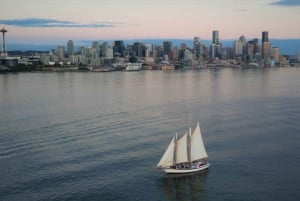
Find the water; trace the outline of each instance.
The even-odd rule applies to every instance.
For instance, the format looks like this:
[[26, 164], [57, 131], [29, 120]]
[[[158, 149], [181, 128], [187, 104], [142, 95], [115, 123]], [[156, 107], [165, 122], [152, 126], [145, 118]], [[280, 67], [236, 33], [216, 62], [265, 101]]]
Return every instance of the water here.
[[[25, 73], [0, 75], [0, 200], [10, 201], [27, 200], [92, 200], [153, 201], [176, 200], [180, 201], [209, 200], [300, 200], [300, 125], [300, 68], [277, 68], [275, 69], [219, 69], [178, 72], [147, 71], [135, 72], [91, 73]], [[190, 125], [194, 126], [199, 119], [211, 166], [210, 171], [182, 176], [167, 176], [154, 168], [174, 134], [185, 132]]]

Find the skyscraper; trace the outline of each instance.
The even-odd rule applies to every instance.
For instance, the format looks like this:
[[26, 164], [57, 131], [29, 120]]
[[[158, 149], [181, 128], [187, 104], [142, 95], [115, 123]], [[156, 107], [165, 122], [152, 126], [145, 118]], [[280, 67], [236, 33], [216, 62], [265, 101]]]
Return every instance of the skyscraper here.
[[172, 48], [172, 42], [170, 41], [164, 41], [163, 44], [163, 49], [164, 55], [169, 55], [170, 52], [171, 54]]
[[99, 57], [100, 53], [100, 45], [99, 41], [95, 41], [92, 43], [92, 47], [95, 48], [96, 52], [96, 56], [97, 54]]
[[113, 50], [113, 54], [118, 54], [122, 57], [124, 56], [125, 46], [123, 41], [119, 40], [120, 41], [115, 41], [114, 43]]
[[200, 46], [201, 48], [200, 38], [198, 37], [194, 37], [193, 49], [194, 55], [197, 59], [200, 57]]
[[280, 57], [279, 52], [279, 47], [273, 47], [272, 50], [272, 55], [276, 63], [279, 63], [279, 55]]
[[63, 46], [58, 46], [57, 49], [57, 54], [59, 61], [63, 61], [65, 57], [64, 58], [65, 51], [65, 47]]
[[267, 31], [263, 31], [262, 34], [262, 58], [265, 59], [269, 57], [270, 56], [271, 48], [271, 43], [269, 41], [268, 37], [268, 33]]
[[240, 38], [234, 42], [234, 47], [235, 55], [243, 55], [245, 52], [246, 46], [246, 42], [247, 44], [245, 36], [241, 35], [243, 36], [238, 37]]
[[210, 53], [211, 59], [215, 59], [216, 57], [221, 58], [222, 56], [222, 45], [219, 40], [219, 31], [215, 30], [212, 33], [212, 42], [210, 50]]
[[214, 30], [212, 34], [212, 43], [217, 44], [219, 44], [219, 31], [215, 30]]
[[72, 40], [69, 40], [67, 44], [67, 52], [68, 56], [69, 56], [74, 54], [74, 44]]
[[133, 46], [133, 49], [135, 56], [140, 57], [145, 57], [145, 45], [143, 43], [139, 42], [135, 42]]
[[268, 32], [267, 31], [263, 31], [262, 34], [262, 42], [269, 42], [268, 36]]

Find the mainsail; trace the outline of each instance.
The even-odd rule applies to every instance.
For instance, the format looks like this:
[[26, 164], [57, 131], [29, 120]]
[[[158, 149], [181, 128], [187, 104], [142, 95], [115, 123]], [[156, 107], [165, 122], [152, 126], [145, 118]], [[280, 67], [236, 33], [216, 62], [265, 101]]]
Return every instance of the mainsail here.
[[194, 161], [200, 159], [207, 158], [207, 154], [203, 141], [200, 129], [199, 122], [198, 123], [193, 133], [192, 132], [191, 141], [190, 159], [192, 161]]
[[165, 151], [161, 159], [157, 165], [157, 167], [163, 167], [172, 166], [174, 161], [174, 157], [175, 143], [175, 137], [173, 137], [173, 138]]
[[188, 158], [187, 145], [187, 136], [188, 136], [186, 132], [181, 138], [177, 140], [176, 145], [176, 163], [181, 163], [188, 162]]

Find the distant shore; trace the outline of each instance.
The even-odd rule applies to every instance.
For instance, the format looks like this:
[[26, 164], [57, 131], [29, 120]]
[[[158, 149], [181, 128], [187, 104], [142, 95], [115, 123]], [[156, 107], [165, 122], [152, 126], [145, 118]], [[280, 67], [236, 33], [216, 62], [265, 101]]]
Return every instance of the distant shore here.
[[[25, 72], [29, 73], [40, 72], [84, 72], [94, 73], [115, 72], [126, 72], [126, 70], [118, 70], [108, 67], [104, 67], [95, 69], [91, 68], [75, 66], [69, 67], [56, 67], [58, 66], [52, 67], [41, 67], [41, 66], [33, 68], [34, 67], [20, 69], [18, 70], [9, 70], [8, 68], [1, 66], [0, 69], [0, 74], [9, 73], [19, 73]], [[138, 71], [184, 71], [193, 70], [214, 69], [222, 69], [226, 68], [243, 69], [258, 69], [279, 68], [296, 68], [300, 67], [300, 63], [296, 63], [291, 65], [286, 66], [264, 67], [253, 66], [249, 65], [243, 66], [239, 65], [235, 65], [213, 64], [207, 64], [206, 66], [194, 67], [191, 66], [183, 68], [177, 69], [168, 70], [154, 69], [150, 69], [146, 67]]]

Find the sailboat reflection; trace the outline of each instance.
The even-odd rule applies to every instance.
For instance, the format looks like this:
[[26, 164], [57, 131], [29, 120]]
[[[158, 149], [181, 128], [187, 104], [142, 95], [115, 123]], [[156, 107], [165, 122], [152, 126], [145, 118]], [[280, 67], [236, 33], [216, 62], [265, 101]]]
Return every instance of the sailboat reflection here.
[[192, 201], [197, 200], [197, 201], [201, 200], [205, 189], [205, 183], [209, 170], [208, 170], [197, 173], [195, 173], [180, 175], [168, 174], [158, 180], [158, 186], [162, 189], [162, 193], [163, 193], [167, 200], [176, 201], [186, 201], [190, 200]]

